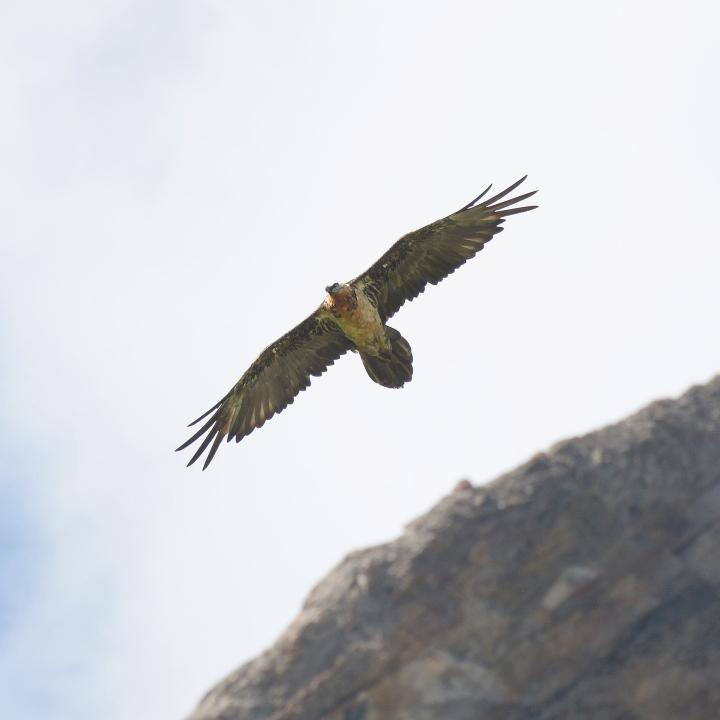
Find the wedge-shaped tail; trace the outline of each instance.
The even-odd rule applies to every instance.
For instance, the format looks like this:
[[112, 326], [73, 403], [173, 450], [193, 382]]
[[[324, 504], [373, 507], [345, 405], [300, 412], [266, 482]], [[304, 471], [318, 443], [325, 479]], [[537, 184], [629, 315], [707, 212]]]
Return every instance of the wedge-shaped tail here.
[[406, 339], [396, 329], [386, 326], [387, 335], [392, 347], [391, 356], [387, 358], [370, 356], [361, 352], [360, 356], [368, 374], [373, 381], [388, 388], [399, 388], [411, 380], [413, 372], [412, 364], [413, 360], [411, 348]]

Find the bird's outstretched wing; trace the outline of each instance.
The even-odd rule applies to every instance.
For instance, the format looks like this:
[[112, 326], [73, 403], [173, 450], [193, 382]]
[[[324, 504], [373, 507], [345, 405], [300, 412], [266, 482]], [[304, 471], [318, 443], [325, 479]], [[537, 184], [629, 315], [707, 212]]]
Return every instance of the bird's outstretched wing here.
[[292, 403], [297, 394], [309, 386], [311, 376], [319, 376], [343, 354], [353, 346], [322, 307], [263, 351], [226, 396], [190, 425], [194, 425], [210, 415], [206, 423], [176, 450], [181, 450], [206, 435], [187, 465], [192, 465], [212, 442], [203, 466], [204, 470], [213, 458], [223, 438], [240, 440]]
[[490, 186], [470, 203], [455, 213], [402, 237], [375, 263], [364, 273], [354, 280], [353, 284], [362, 288], [376, 306], [383, 321], [387, 321], [405, 302], [413, 299], [423, 291], [428, 283], [437, 284], [482, 249], [486, 242], [503, 229], [501, 225], [505, 217], [533, 209], [538, 206], [511, 207], [533, 195], [536, 191], [523, 194], [507, 200], [502, 200], [525, 180], [525, 176], [500, 193], [482, 202], [478, 202], [490, 191]]

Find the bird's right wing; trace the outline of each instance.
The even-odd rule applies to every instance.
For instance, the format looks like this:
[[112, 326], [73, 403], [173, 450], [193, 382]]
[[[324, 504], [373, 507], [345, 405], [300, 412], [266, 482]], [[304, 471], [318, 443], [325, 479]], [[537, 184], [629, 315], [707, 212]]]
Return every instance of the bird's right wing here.
[[193, 435], [176, 450], [181, 450], [206, 435], [187, 465], [194, 464], [212, 441], [211, 447], [203, 466], [204, 470], [214, 456], [223, 438], [240, 440], [292, 403], [297, 394], [309, 386], [311, 376], [319, 376], [343, 354], [353, 346], [322, 306], [310, 316], [263, 351], [226, 396], [193, 422], [191, 426], [211, 415], [208, 421]]
[[436, 284], [480, 251], [493, 236], [502, 230], [501, 226], [505, 217], [530, 210], [537, 206], [512, 207], [536, 193], [528, 192], [507, 200], [502, 200], [526, 179], [524, 177], [503, 191], [479, 203], [490, 187], [470, 203], [455, 213], [402, 237], [376, 262], [364, 273], [354, 280], [353, 284], [360, 287], [376, 306], [384, 323], [407, 301], [411, 300], [423, 291], [428, 283]]

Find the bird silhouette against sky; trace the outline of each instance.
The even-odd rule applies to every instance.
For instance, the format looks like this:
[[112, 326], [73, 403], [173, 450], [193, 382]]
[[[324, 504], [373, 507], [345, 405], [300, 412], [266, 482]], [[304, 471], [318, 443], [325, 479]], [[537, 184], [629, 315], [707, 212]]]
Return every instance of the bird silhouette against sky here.
[[493, 236], [503, 230], [502, 224], [506, 217], [531, 210], [538, 206], [516, 206], [535, 194], [536, 190], [503, 201], [527, 176], [481, 203], [491, 186], [459, 211], [404, 236], [366, 271], [350, 282], [329, 284], [323, 302], [310, 316], [265, 349], [224, 397], [192, 423], [191, 427], [210, 416], [203, 426], [176, 450], [182, 450], [205, 436], [188, 463], [192, 465], [210, 445], [203, 469], [210, 463], [223, 439], [239, 441], [292, 403], [299, 392], [309, 386], [311, 376], [319, 376], [346, 351], [357, 351], [370, 378], [384, 387], [399, 388], [412, 379], [412, 353], [409, 343], [398, 331], [386, 324], [404, 303], [420, 294], [428, 283], [437, 284], [482, 249]]

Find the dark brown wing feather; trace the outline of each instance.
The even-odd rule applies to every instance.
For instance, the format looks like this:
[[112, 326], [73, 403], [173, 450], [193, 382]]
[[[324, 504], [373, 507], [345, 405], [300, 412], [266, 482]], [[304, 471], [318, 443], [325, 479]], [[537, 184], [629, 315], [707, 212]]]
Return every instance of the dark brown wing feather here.
[[176, 450], [181, 450], [206, 435], [187, 465], [192, 465], [212, 442], [203, 470], [213, 458], [223, 438], [240, 440], [292, 403], [297, 394], [309, 386], [311, 376], [319, 376], [353, 345], [320, 307], [302, 322], [263, 351], [227, 395], [190, 425], [194, 425], [209, 415], [208, 421], [191, 437]]
[[525, 176], [500, 193], [479, 204], [491, 186], [458, 212], [402, 237], [374, 264], [363, 274], [354, 280], [353, 284], [360, 286], [375, 304], [384, 322], [388, 320], [405, 302], [414, 298], [424, 290], [427, 283], [436, 284], [476, 254], [492, 237], [503, 229], [501, 225], [505, 217], [533, 209], [538, 206], [510, 207], [536, 194], [531, 192], [499, 202], [525, 180]]

